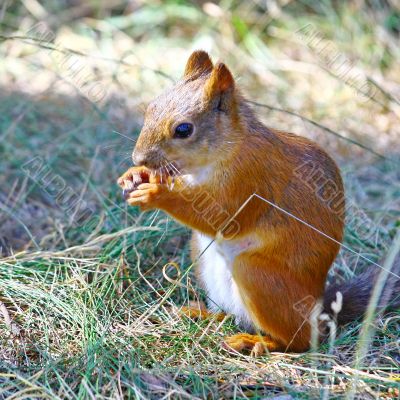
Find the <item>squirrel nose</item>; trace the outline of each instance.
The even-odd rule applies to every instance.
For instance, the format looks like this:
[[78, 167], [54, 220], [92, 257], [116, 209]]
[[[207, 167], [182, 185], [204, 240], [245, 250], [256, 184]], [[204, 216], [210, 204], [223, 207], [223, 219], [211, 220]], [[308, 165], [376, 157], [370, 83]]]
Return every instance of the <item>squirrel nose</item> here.
[[132, 155], [132, 159], [133, 163], [137, 166], [140, 166], [145, 165], [146, 161], [146, 157], [145, 154], [134, 151]]
[[150, 149], [148, 150], [142, 151], [134, 150], [132, 156], [133, 163], [138, 166], [144, 166], [150, 168], [157, 168], [161, 165], [162, 159], [159, 153], [156, 149]]

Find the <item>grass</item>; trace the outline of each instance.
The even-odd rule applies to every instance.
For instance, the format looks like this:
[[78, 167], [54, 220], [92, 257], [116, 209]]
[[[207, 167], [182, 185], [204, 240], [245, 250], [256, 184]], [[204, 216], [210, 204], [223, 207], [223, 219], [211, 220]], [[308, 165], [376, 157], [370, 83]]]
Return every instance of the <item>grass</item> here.
[[[343, 249], [332, 268], [330, 280], [351, 278], [368, 264], [360, 255], [378, 262], [388, 254], [400, 223], [399, 126], [400, 98], [398, 28], [396, 9], [373, 2], [365, 8], [356, 2], [280, 2], [266, 10], [261, 2], [223, 1], [218, 4], [176, 1], [127, 3], [122, 1], [103, 3], [66, 2], [62, 8], [57, 2], [23, 1], [1, 5], [0, 142], [0, 246], [0, 398], [263, 398], [282, 395], [288, 398], [399, 398], [399, 312], [374, 320], [375, 332], [361, 365], [356, 360], [361, 324], [356, 322], [339, 332], [334, 342], [304, 354], [271, 354], [259, 358], [226, 352], [220, 345], [224, 336], [237, 331], [232, 320], [195, 322], [177, 315], [176, 309], [192, 300], [205, 299], [205, 294], [197, 287], [188, 251], [189, 231], [161, 212], [142, 213], [125, 205], [115, 180], [130, 164], [130, 153], [140, 128], [144, 105], [181, 74], [189, 49], [204, 48], [230, 65], [243, 89], [252, 100], [280, 109], [256, 108], [266, 124], [316, 139], [337, 160], [344, 176], [349, 207], [345, 243], [353, 252]], [[329, 64], [329, 57], [316, 46], [312, 46], [295, 32], [310, 23], [331, 47], [331, 54], [340, 54], [374, 86], [373, 98], [367, 100]], [[44, 22], [52, 40], [20, 39], [38, 22]], [[99, 83], [106, 94], [97, 98], [89, 91], [92, 83]], [[62, 187], [72, 197], [61, 197]], [[170, 266], [170, 262], [179, 264], [179, 271]], [[365, 146], [385, 157], [375, 156]]]

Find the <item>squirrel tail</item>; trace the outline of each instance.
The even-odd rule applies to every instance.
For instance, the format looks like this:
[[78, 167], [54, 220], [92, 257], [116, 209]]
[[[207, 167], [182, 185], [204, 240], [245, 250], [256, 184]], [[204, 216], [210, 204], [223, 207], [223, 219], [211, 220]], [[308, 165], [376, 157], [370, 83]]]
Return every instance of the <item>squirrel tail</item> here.
[[[377, 267], [372, 267], [350, 281], [340, 284], [331, 285], [326, 289], [323, 300], [323, 311], [329, 315], [332, 315], [332, 303], [336, 301], [338, 291], [342, 294], [342, 308], [336, 316], [337, 324], [341, 326], [350, 322], [358, 320], [363, 317], [368, 307], [375, 285], [382, 270]], [[388, 275], [383, 289], [380, 295], [377, 305], [376, 312], [380, 314], [396, 309], [400, 308], [400, 254], [398, 254], [393, 263], [390, 274]]]

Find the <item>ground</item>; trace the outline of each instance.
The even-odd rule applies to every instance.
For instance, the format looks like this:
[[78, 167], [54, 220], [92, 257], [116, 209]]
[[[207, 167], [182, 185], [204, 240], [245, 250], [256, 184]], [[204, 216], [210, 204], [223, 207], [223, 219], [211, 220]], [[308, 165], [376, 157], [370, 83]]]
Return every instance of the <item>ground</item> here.
[[[0, 398], [217, 398], [263, 398], [288, 395], [294, 398], [399, 397], [399, 312], [375, 319], [371, 325], [356, 322], [336, 333], [330, 342], [304, 354], [267, 354], [257, 358], [249, 354], [233, 354], [220, 345], [224, 336], [238, 332], [232, 319], [196, 321], [178, 316], [178, 307], [206, 297], [196, 282], [188, 252], [189, 231], [161, 212], [143, 212], [127, 206], [115, 181], [131, 164], [131, 152], [141, 126], [143, 110], [149, 100], [181, 75], [189, 51], [198, 48], [209, 50], [214, 59], [223, 59], [233, 71], [243, 92], [260, 105], [253, 105], [261, 119], [270, 126], [304, 135], [317, 141], [334, 157], [343, 172], [348, 206], [345, 244], [332, 269], [329, 281], [352, 278], [372, 261], [381, 263], [393, 247], [393, 240], [400, 224], [400, 139], [399, 14], [389, 3], [365, 5], [360, 2], [273, 2], [266, 9], [262, 2], [112, 2], [108, 6], [67, 0], [62, 4], [29, 0], [1, 5], [0, 64], [0, 222]], [[371, 327], [372, 339], [364, 343], [360, 338], [366, 327]]]

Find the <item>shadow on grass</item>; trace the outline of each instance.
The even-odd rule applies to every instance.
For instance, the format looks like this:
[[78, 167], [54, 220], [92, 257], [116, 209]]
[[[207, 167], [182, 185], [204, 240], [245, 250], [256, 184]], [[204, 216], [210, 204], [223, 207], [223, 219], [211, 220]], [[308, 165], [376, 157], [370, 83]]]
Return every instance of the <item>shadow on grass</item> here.
[[[112, 99], [100, 109], [94, 106], [84, 99], [52, 94], [48, 96], [29, 96], [23, 93], [0, 88], [0, 94], [0, 173], [0, 222], [1, 226], [0, 239], [1, 254], [8, 254], [25, 249], [52, 248], [61, 245], [61, 236], [66, 227], [80, 227], [83, 219], [102, 213], [110, 213], [111, 208], [123, 208], [125, 213], [125, 206], [116, 183], [116, 178], [131, 165], [130, 156], [140, 123], [128, 109], [121, 107], [122, 102]], [[115, 131], [125, 136], [118, 135]]]

